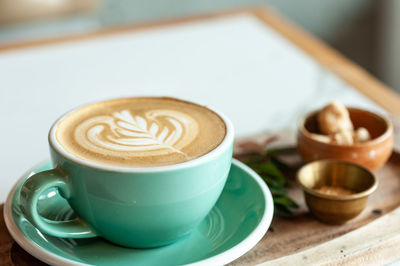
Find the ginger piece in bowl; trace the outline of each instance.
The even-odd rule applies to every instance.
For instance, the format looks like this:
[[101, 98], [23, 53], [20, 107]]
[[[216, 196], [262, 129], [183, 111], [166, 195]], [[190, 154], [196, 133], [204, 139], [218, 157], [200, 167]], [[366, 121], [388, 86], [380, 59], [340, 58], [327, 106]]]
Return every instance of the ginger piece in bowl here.
[[362, 143], [367, 141], [371, 139], [370, 133], [369, 132], [366, 128], [362, 127], [360, 127], [355, 131], [353, 135], [354, 143]]
[[332, 136], [332, 140], [331, 142], [341, 145], [352, 145], [354, 144], [353, 137], [353, 132], [349, 131], [341, 131], [337, 133], [336, 133]]
[[325, 135], [329, 135], [344, 131], [348, 131], [352, 132], [354, 130], [352, 122], [351, 122], [349, 113], [345, 106], [341, 102], [334, 101], [323, 108], [318, 114], [317, 118], [320, 131]]
[[331, 143], [332, 140], [330, 136], [323, 135], [314, 133], [311, 133], [311, 138], [318, 141], [326, 143]]
[[361, 127], [355, 130], [354, 131], [354, 126], [350, 118], [349, 112], [345, 106], [341, 102], [333, 101], [322, 109], [317, 115], [317, 120], [319, 129], [322, 134], [312, 134], [312, 138], [318, 141], [342, 145], [351, 145], [365, 142], [371, 139], [370, 134], [366, 128]]

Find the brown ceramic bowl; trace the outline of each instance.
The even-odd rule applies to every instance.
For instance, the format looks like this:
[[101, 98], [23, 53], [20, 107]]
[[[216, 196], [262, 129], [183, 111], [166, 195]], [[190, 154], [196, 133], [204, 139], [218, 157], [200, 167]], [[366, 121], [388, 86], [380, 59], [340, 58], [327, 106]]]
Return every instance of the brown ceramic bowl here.
[[[306, 203], [311, 213], [320, 221], [331, 224], [341, 224], [345, 223], [359, 215], [365, 207], [369, 196], [376, 190], [378, 183], [375, 177], [370, 171], [363, 167], [352, 163], [334, 160], [323, 160], [311, 162], [307, 164], [300, 169], [297, 174], [297, 179], [304, 192]], [[323, 186], [327, 186], [331, 188], [337, 187], [353, 191], [353, 193], [348, 195], [335, 195], [323, 193], [317, 190]]]
[[319, 134], [317, 119], [317, 115], [319, 111], [315, 111], [300, 120], [299, 124], [297, 140], [298, 151], [304, 160], [308, 162], [323, 159], [333, 159], [351, 162], [361, 165], [373, 171], [377, 170], [383, 166], [391, 155], [393, 147], [393, 127], [390, 121], [372, 112], [355, 108], [347, 108], [355, 129], [362, 127], [366, 128], [369, 132], [372, 138], [370, 141], [351, 145], [342, 145], [322, 142], [311, 137], [312, 133]]

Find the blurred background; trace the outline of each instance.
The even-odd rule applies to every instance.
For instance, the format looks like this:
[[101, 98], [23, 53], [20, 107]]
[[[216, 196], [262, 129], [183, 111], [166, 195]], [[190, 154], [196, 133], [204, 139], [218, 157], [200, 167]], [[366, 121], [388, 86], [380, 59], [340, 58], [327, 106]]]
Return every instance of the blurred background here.
[[[327, 68], [320, 65], [309, 55], [254, 16], [249, 15], [233, 16], [140, 31], [128, 31], [124, 34], [107, 35], [75, 42], [61, 42], [57, 44], [6, 50], [15, 44], [59, 37], [84, 34], [114, 28], [239, 9], [264, 5], [332, 46], [400, 93], [400, 76], [396, 73], [400, 66], [400, 57], [396, 55], [400, 47], [400, 1], [344, 0], [92, 0], [0, 0], [0, 117], [5, 129], [0, 132], [0, 165], [2, 172], [0, 191], [0, 202], [4, 201], [7, 194], [20, 174], [48, 156], [47, 134], [52, 123], [68, 110], [86, 103], [117, 97], [137, 95], [168, 95], [213, 106], [225, 113], [233, 122], [238, 137], [267, 132], [295, 131], [298, 119], [304, 114], [335, 99], [349, 105], [380, 112], [384, 111]], [[369, 85], [361, 82], [358, 87]]]
[[363, 0], [338, 0], [332, 1], [310, 0], [295, 1], [290, 0], [146, 0], [38, 0], [0, 0], [0, 45], [95, 31], [106, 28], [145, 23], [149, 21], [162, 20], [179, 17], [183, 17], [210, 12], [215, 12], [249, 6], [267, 6], [326, 42], [357, 63], [394, 89], [400, 92], [400, 76], [396, 73], [400, 66], [400, 57], [396, 55], [400, 49], [400, 17], [395, 14], [400, 12], [400, 1], [392, 0], [381, 1]]

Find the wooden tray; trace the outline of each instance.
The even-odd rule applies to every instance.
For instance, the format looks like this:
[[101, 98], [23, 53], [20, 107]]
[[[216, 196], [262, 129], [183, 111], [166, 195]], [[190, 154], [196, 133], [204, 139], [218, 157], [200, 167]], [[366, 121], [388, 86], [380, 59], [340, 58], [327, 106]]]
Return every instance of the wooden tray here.
[[[322, 262], [330, 262], [339, 260], [359, 264], [358, 258], [362, 260], [365, 255], [365, 251], [371, 253], [375, 242], [379, 241], [379, 248], [383, 248], [388, 236], [397, 237], [392, 231], [393, 222], [400, 224], [400, 214], [389, 217], [386, 214], [396, 209], [400, 204], [400, 153], [394, 152], [389, 161], [383, 168], [376, 172], [379, 180], [379, 186], [376, 192], [372, 195], [364, 212], [358, 217], [347, 224], [339, 226], [326, 225], [315, 220], [308, 212], [304, 201], [301, 189], [292, 181], [289, 190], [290, 195], [296, 200], [300, 207], [293, 218], [274, 217], [270, 230], [258, 244], [249, 252], [235, 261], [231, 265], [251, 265], [269, 261], [271, 265], [283, 265], [289, 262], [298, 262], [302, 261], [307, 264], [315, 262], [321, 263], [315, 253], [308, 257], [302, 253], [311, 253], [315, 247], [314, 252], [322, 254], [324, 250], [330, 253], [331, 258], [324, 256]], [[21, 248], [10, 236], [6, 228], [3, 217], [3, 205], [0, 205], [0, 265], [46, 265], [37, 260]], [[389, 255], [382, 258], [389, 262], [397, 258], [399, 253], [392, 248], [388, 249]], [[339, 237], [354, 230], [356, 237], [355, 247], [351, 246], [351, 239]], [[365, 231], [369, 234], [368, 230], [381, 232], [381, 236], [372, 235], [372, 240], [365, 240]], [[338, 240], [336, 245], [330, 245], [326, 242], [333, 239]], [[360, 233], [356, 229], [361, 227], [367, 229]], [[354, 251], [359, 252], [362, 256], [355, 256]], [[293, 177], [294, 171], [286, 174]], [[378, 231], [385, 227], [387, 231]], [[400, 226], [395, 228], [400, 233]], [[365, 246], [358, 248], [361, 243]], [[294, 152], [292, 156], [298, 156]], [[388, 218], [396, 221], [388, 221]], [[393, 244], [392, 240], [387, 244]]]
[[[384, 215], [395, 210], [400, 204], [400, 153], [394, 152], [386, 165], [375, 173], [378, 178], [379, 184], [377, 191], [371, 196], [366, 208], [361, 215], [344, 225], [326, 225], [314, 219], [307, 209], [301, 188], [294, 182], [295, 171], [287, 172], [285, 176], [289, 176], [291, 185], [289, 189], [289, 195], [301, 206], [293, 218], [284, 218], [275, 216], [269, 231], [255, 247], [245, 255], [234, 261], [231, 265], [252, 265], [264, 262], [265, 265], [289, 265], [298, 264], [302, 262], [307, 265], [315, 263], [322, 264], [352, 263], [356, 265], [363, 262], [363, 257], [368, 255], [377, 256], [382, 256], [382, 254], [374, 253], [374, 248], [385, 248], [385, 240], [391, 237], [397, 237], [397, 249], [400, 249], [400, 237], [394, 233], [400, 234], [400, 226], [395, 226], [400, 223], [400, 209], [395, 211], [391, 217]], [[400, 253], [392, 248], [388, 250], [388, 254], [377, 261], [388, 263], [399, 258]], [[290, 157], [299, 157], [296, 150], [292, 148]], [[349, 237], [340, 237], [351, 231], [355, 231]], [[371, 237], [371, 232], [379, 234]], [[361, 232], [354, 230], [363, 227]], [[385, 226], [386, 231], [380, 230]], [[335, 238], [335, 242], [329, 241]], [[325, 254], [320, 256], [317, 254]]]

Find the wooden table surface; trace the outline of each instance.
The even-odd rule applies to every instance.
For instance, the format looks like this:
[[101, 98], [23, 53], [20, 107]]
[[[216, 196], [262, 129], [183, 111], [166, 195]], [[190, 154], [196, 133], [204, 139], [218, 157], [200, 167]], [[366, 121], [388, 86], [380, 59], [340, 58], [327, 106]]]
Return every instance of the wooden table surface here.
[[[400, 116], [400, 99], [398, 95], [368, 73], [334, 50], [310, 35], [299, 29], [289, 22], [266, 8], [253, 8], [244, 10], [238, 10], [215, 14], [159, 22], [143, 25], [137, 25], [105, 30], [88, 34], [64, 37], [48, 40], [37, 41], [29, 43], [13, 44], [0, 46], [0, 51], [14, 51], [31, 47], [45, 46], [49, 44], [71, 42], [78, 40], [94, 38], [133, 31], [141, 31], [194, 21], [202, 21], [214, 18], [231, 16], [239, 14], [249, 14], [254, 16], [264, 23], [278, 32], [311, 56], [322, 65], [351, 85], [393, 115]], [[341, 258], [340, 262], [348, 262], [357, 263], [361, 262], [376, 263], [383, 257], [394, 259], [398, 258], [400, 241], [400, 237], [396, 233], [400, 233], [400, 208], [395, 210], [376, 221], [368, 225], [356, 230], [345, 236], [350, 250], [353, 248], [354, 253], [353, 260], [349, 258], [345, 259]], [[41, 263], [28, 254], [14, 242], [6, 230], [3, 218], [0, 214], [0, 265], [33, 265]], [[326, 242], [323, 247], [318, 247], [305, 251], [307, 255], [315, 258], [312, 262], [322, 262], [321, 254], [329, 256], [329, 249], [336, 243]], [[364, 239], [372, 245], [357, 249], [359, 239], [365, 236], [366, 227], [379, 232], [373, 239]], [[296, 257], [287, 258], [281, 263], [288, 263], [296, 261]], [[386, 230], [379, 230], [383, 225]]]

